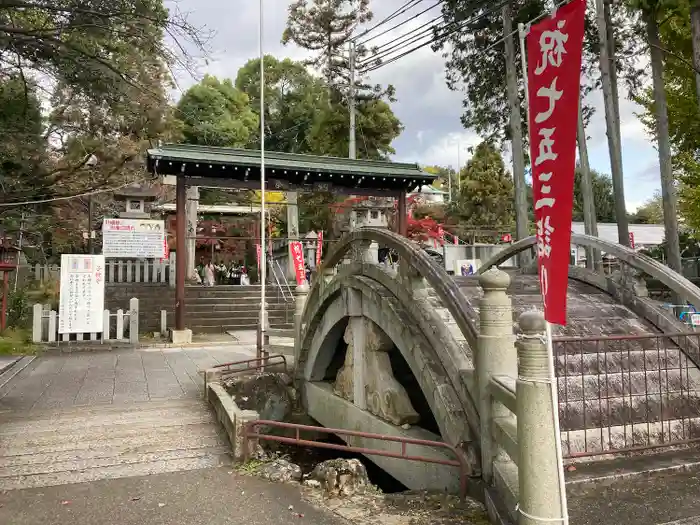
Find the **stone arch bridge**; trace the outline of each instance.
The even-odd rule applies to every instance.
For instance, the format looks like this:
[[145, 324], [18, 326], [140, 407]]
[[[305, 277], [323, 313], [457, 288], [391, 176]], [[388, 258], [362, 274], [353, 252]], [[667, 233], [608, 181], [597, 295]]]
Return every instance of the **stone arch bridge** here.
[[[474, 489], [494, 504], [512, 510], [517, 502], [517, 435], [515, 419], [496, 424], [496, 417], [505, 405], [515, 412], [515, 386], [518, 369], [514, 344], [517, 321], [522, 312], [541, 307], [536, 271], [496, 271], [496, 267], [520, 252], [533, 249], [534, 237], [519, 241], [482, 265], [480, 276], [452, 278], [413, 242], [383, 229], [361, 228], [342, 239], [328, 256], [306, 296], [297, 321], [295, 348], [297, 378], [303, 381], [303, 398], [310, 415], [325, 426], [416, 438], [440, 440], [456, 446], [467, 457]], [[700, 380], [698, 340], [684, 336], [661, 338], [659, 334], [680, 334], [689, 330], [661, 303], [649, 297], [645, 283], [651, 277], [685, 300], [700, 305], [700, 289], [657, 262], [627, 248], [583, 235], [573, 235], [571, 243], [597, 249], [615, 257], [619, 264], [613, 273], [570, 266], [568, 293], [569, 325], [555, 328], [555, 365], [557, 369], [562, 446], [567, 457], [592, 455], [696, 436], [700, 415], [700, 398], [694, 394]], [[371, 458], [409, 488], [457, 489], [457, 475], [451, 467], [375, 457]], [[378, 264], [377, 252], [384, 247], [398, 253], [397, 265]], [[353, 445], [380, 447], [385, 445], [350, 438]], [[444, 452], [425, 449], [420, 455], [437, 457]], [[499, 470], [497, 459], [510, 455]], [[502, 403], [491, 410], [493, 399]]]

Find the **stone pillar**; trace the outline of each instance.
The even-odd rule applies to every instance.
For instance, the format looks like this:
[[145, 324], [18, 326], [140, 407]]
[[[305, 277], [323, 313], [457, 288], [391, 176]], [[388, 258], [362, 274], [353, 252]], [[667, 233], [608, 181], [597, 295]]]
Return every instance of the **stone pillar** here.
[[[199, 188], [195, 186], [191, 186], [187, 188], [185, 212], [186, 214], [186, 234], [187, 238], [186, 245], [186, 251], [187, 255], [186, 262], [186, 279], [191, 280], [194, 276], [196, 261], [195, 263], [196, 241], [195, 241], [198, 219], [197, 221], [198, 211]], [[212, 232], [204, 232], [209, 234]]]
[[494, 376], [505, 375], [513, 378], [517, 376], [517, 360], [514, 342], [511, 298], [505, 292], [510, 284], [509, 274], [493, 267], [478, 278], [483, 291], [483, 296], [480, 301], [480, 330], [475, 358], [479, 399], [478, 404], [480, 416], [481, 434], [482, 472], [486, 483], [491, 481], [493, 470], [493, 463], [498, 449], [490, 439], [493, 417], [506, 416], [508, 411], [505, 407], [493, 406], [489, 390], [490, 379]]
[[298, 201], [298, 192], [285, 192], [287, 207], [286, 211], [287, 215], [287, 230], [288, 262], [287, 275], [296, 276], [295, 271], [294, 262], [289, 249], [289, 244], [290, 242], [299, 240], [299, 224]]
[[347, 296], [348, 306], [348, 313], [350, 314], [349, 327], [351, 334], [350, 340], [348, 345], [347, 352], [353, 352], [350, 361], [352, 364], [352, 398], [354, 405], [363, 410], [367, 409], [366, 400], [365, 385], [366, 381], [365, 358], [364, 353], [367, 342], [367, 332], [366, 321], [362, 314], [362, 294], [359, 290], [350, 289]]
[[516, 385], [516, 404], [518, 447], [519, 451], [519, 525], [534, 525], [545, 521], [555, 523], [563, 517], [562, 500], [559, 489], [559, 474], [564, 475], [560, 471], [555, 450], [556, 442], [554, 418], [551, 396], [551, 388], [545, 332], [545, 321], [541, 313], [536, 311], [527, 311], [520, 316], [519, 323], [522, 335], [516, 345], [519, 363], [518, 377]]
[[294, 330], [295, 363], [297, 363], [300, 352], [301, 337], [303, 329], [302, 320], [303, 311], [308, 297], [309, 289], [309, 285], [305, 282], [300, 285], [297, 285], [294, 292], [295, 296]]

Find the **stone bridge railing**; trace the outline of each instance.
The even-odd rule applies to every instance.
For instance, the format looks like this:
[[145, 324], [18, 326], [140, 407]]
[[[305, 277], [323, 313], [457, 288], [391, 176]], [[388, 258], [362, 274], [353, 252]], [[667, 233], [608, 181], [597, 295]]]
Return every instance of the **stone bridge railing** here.
[[[390, 274], [393, 270], [398, 286], [408, 287], [415, 298], [430, 287], [453, 317], [473, 352], [474, 369], [462, 370], [457, 380], [467, 384], [468, 397], [475, 410], [467, 410], [463, 424], [471, 429], [476, 460], [472, 475], [495, 522], [531, 523], [561, 519], [559, 472], [555, 452], [555, 417], [551, 400], [552, 385], [549, 381], [547, 351], [544, 342], [544, 322], [541, 314], [534, 312], [525, 313], [520, 320], [521, 333], [517, 338], [513, 332], [513, 308], [506, 292], [511, 277], [495, 268], [479, 277], [484, 296], [479, 301], [479, 329], [466, 313], [473, 310], [453, 279], [428, 254], [406, 239], [386, 230], [363, 228], [353, 232], [339, 241], [324, 262], [312, 287], [301, 286], [297, 289], [295, 353], [298, 371], [303, 365], [304, 345], [309, 344], [310, 325], [318, 315], [312, 310], [322, 308], [321, 296], [345, 282], [348, 269], [377, 266], [377, 251], [380, 246], [392, 249], [399, 257], [398, 269], [385, 268]], [[375, 275], [379, 272], [365, 271], [363, 276]]]

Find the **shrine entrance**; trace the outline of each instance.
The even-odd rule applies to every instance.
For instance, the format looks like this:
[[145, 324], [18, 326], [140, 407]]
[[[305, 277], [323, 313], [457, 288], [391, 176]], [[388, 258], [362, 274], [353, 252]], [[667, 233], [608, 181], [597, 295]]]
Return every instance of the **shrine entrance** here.
[[[285, 192], [296, 199], [297, 192], [323, 191], [351, 196], [370, 196], [395, 200], [398, 215], [396, 230], [405, 237], [407, 230], [406, 195], [436, 181], [436, 176], [422, 171], [417, 164], [337, 158], [275, 152], [265, 152], [265, 192]], [[188, 337], [185, 326], [185, 284], [187, 276], [187, 258], [180, 255], [185, 253], [188, 239], [196, 236], [196, 232], [187, 232], [187, 187], [201, 187], [235, 189], [261, 190], [261, 160], [259, 151], [180, 144], [167, 144], [147, 151], [147, 168], [150, 173], [163, 176], [164, 184], [176, 185], [176, 263], [175, 332], [182, 332], [184, 339]]]

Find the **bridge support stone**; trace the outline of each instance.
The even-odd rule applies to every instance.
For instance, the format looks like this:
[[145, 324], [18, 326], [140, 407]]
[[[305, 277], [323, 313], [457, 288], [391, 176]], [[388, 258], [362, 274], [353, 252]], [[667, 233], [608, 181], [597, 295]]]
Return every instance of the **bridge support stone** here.
[[555, 452], [555, 432], [553, 408], [551, 400], [551, 389], [557, 386], [550, 383], [547, 348], [544, 340], [545, 322], [541, 313], [536, 311], [524, 312], [520, 317], [519, 322], [523, 337], [516, 343], [519, 365], [516, 394], [517, 436], [519, 448], [519, 510], [518, 525], [533, 525], [545, 522], [558, 522], [565, 515], [561, 503], [559, 480], [560, 471]]
[[480, 331], [475, 358], [481, 433], [482, 474], [485, 481], [490, 483], [493, 475], [493, 464], [498, 449], [490, 439], [493, 418], [508, 415], [507, 408], [500, 406], [493, 406], [489, 389], [491, 377], [503, 375], [517, 377], [517, 360], [514, 342], [511, 298], [505, 293], [511, 281], [508, 274], [493, 267], [478, 278], [483, 291], [483, 296], [480, 301]]

